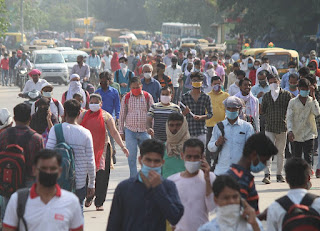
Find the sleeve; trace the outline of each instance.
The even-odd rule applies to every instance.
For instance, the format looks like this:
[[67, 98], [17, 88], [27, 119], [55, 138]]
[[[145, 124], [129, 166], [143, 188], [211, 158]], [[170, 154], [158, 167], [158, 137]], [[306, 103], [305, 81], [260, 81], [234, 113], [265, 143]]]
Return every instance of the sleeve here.
[[211, 152], [216, 152], [218, 148], [215, 144], [218, 139], [221, 135], [221, 131], [219, 129], [217, 125], [215, 125], [213, 131], [212, 136], [208, 144], [208, 150]]
[[115, 115], [116, 119], [119, 119], [120, 111], [120, 98], [118, 93], [118, 89], [117, 92], [117, 94], [115, 94], [115, 105], [114, 103], [115, 107]]
[[98, 69], [100, 69], [101, 65], [101, 60], [99, 56], [97, 56], [98, 58]]
[[149, 113], [148, 111], [147, 116], [149, 116], [153, 118], [154, 118], [154, 105], [152, 105], [149, 109]]
[[171, 87], [173, 86], [171, 77], [168, 76], [168, 86]]
[[293, 124], [293, 100], [290, 100], [289, 103], [287, 110], [286, 118], [287, 120], [287, 126], [288, 134], [291, 130], [292, 132]]
[[21, 58], [20, 61], [19, 59], [15, 66], [15, 68], [18, 68], [21, 62]]
[[86, 77], [90, 78], [90, 68], [87, 64], [87, 69], [85, 75]]
[[75, 64], [72, 68], [71, 74], [75, 74]]
[[56, 137], [54, 128], [53, 126], [50, 130], [48, 137], [48, 140], [46, 146], [47, 149], [54, 149], [55, 146], [57, 141], [56, 142]]
[[[214, 210], [216, 206], [213, 199], [214, 195], [213, 197], [213, 191], [210, 195], [205, 197], [205, 202], [207, 210], [207, 213], [209, 213]], [[216, 178], [215, 174], [211, 172], [210, 173], [210, 184], [212, 185], [214, 181]]]
[[148, 111], [150, 108], [154, 103], [154, 101], [152, 95], [149, 93], [148, 92], [149, 96], [149, 106]]
[[6, 208], [4, 217], [3, 222], [3, 227], [14, 228], [16, 229], [18, 226], [19, 218], [18, 220], [17, 211], [17, 203], [18, 198], [17, 193], [14, 193], [10, 198], [10, 199]]
[[59, 101], [58, 100], [59, 106], [59, 112], [60, 114], [58, 115], [63, 116], [64, 114], [64, 108], [61, 102]]
[[204, 76], [203, 87], [203, 88], [207, 88], [209, 85], [208, 81], [208, 77], [205, 73], [203, 76]]
[[31, 117], [35, 112], [35, 102], [33, 102], [31, 108]]
[[29, 91], [29, 83], [31, 82], [27, 81], [22, 92], [25, 93]]
[[250, 136], [251, 137], [254, 133], [254, 130], [252, 125], [248, 123], [248, 127], [246, 135], [246, 142]]
[[107, 227], [107, 231], [110, 231], [121, 230], [123, 214], [123, 204], [121, 196], [121, 187], [120, 189], [121, 184], [116, 187], [113, 198], [109, 216]]
[[315, 116], [319, 116], [320, 115], [320, 111], [319, 104], [317, 100], [313, 100], [312, 103], [313, 104], [312, 107], [312, 111]]
[[251, 89], [251, 94], [252, 92], [253, 96], [257, 97], [258, 94], [255, 86], [254, 85]]
[[157, 101], [159, 102], [160, 101], [161, 87], [160, 83], [157, 81], [158, 85], [157, 93], [156, 97], [157, 95]]
[[189, 74], [186, 79], [185, 83], [184, 87], [185, 85], [185, 88], [192, 89], [191, 81], [190, 76]]
[[70, 230], [78, 230], [84, 226], [84, 218], [82, 213], [81, 208], [79, 203], [77, 203], [78, 201], [77, 197], [75, 197], [73, 209], [74, 210], [72, 214], [73, 215], [70, 221]]
[[266, 95], [264, 95], [263, 99], [262, 97], [261, 109], [260, 113], [263, 114], [265, 114], [267, 109], [267, 105], [268, 107], [267, 102]]
[[[169, 181], [166, 180], [166, 181], [162, 183], [155, 188], [153, 190], [153, 198], [160, 211], [164, 214], [166, 219], [171, 223], [169, 224], [175, 225], [178, 223], [182, 216], [184, 212], [184, 208], [180, 200], [178, 192], [176, 186], [173, 182]], [[166, 182], [166, 186], [163, 184]]]
[[259, 101], [256, 97], [255, 100], [255, 105], [256, 103], [255, 108], [256, 106], [257, 110], [255, 117], [255, 121], [256, 131], [257, 133], [260, 132], [260, 124], [259, 109]]
[[212, 106], [211, 99], [208, 95], [207, 97], [206, 104], [207, 115], [207, 119], [210, 119], [213, 115], [213, 111]]
[[94, 188], [95, 186], [95, 178], [96, 174], [95, 165], [95, 160], [93, 148], [93, 143], [92, 136], [90, 132], [90, 131], [87, 132], [88, 136], [86, 144], [86, 149], [88, 168], [88, 177], [89, 179], [88, 184], [88, 188]]
[[286, 74], [282, 77], [281, 81], [280, 86], [283, 90], [285, 88], [286, 82], [286, 78], [287, 74]]
[[124, 134], [124, 125], [126, 117], [125, 112], [125, 106], [126, 108], [125, 101], [125, 95], [124, 95], [121, 102], [120, 112], [119, 123], [119, 132], [120, 134]]
[[266, 222], [267, 226], [267, 230], [270, 231], [276, 231], [278, 230], [277, 223], [277, 219], [273, 216], [277, 214], [274, 213], [274, 203], [275, 203], [277, 202], [273, 202], [269, 207], [267, 211], [267, 220]]

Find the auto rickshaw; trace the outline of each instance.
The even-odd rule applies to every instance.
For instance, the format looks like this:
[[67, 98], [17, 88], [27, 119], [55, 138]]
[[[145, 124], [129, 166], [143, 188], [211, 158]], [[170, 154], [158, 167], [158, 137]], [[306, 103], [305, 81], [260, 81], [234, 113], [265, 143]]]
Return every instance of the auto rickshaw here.
[[51, 39], [38, 39], [33, 41], [33, 45], [45, 46], [50, 47], [56, 47], [56, 43], [55, 40]]
[[226, 43], [219, 44], [209, 43], [207, 44], [198, 44], [195, 49], [199, 53], [203, 53], [208, 54], [210, 50], [211, 51], [214, 52], [214, 51], [223, 52], [223, 53], [225, 52], [227, 48]]
[[33, 45], [25, 45], [24, 44], [23, 49], [24, 52], [28, 52], [28, 51], [32, 53], [32, 52], [36, 50], [40, 50], [47, 49], [47, 46]]
[[148, 40], [135, 40], [131, 42], [133, 43], [132, 44], [131, 49], [136, 50], [134, 51], [140, 50], [144, 50], [148, 48], [151, 49], [152, 43], [152, 41]]
[[65, 46], [69, 47], [73, 47], [75, 49], [81, 49], [83, 46], [83, 41], [84, 43], [83, 39], [77, 38], [65, 38]]
[[15, 49], [20, 48], [21, 43], [22, 45], [27, 44], [27, 40], [25, 34], [23, 34], [23, 41], [21, 41], [21, 33], [15, 32], [8, 32], [6, 33], [5, 34], [4, 40], [4, 44], [7, 48], [11, 49]]
[[209, 41], [205, 39], [198, 39], [199, 44], [209, 44]]
[[123, 48], [128, 55], [129, 53], [129, 45], [126, 43], [113, 43], [110, 47], [111, 50], [118, 52], [120, 52], [120, 49]]
[[98, 51], [102, 51], [104, 47], [104, 46], [107, 42], [111, 45], [112, 44], [112, 40], [111, 37], [103, 36], [95, 36], [94, 38], [93, 36], [92, 43], [92, 48], [98, 50]]
[[[284, 48], [251, 48], [247, 49], [243, 49], [241, 52], [241, 54], [245, 54], [246, 56], [250, 56], [255, 59], [261, 59], [261, 54], [266, 51], [275, 50], [281, 50]], [[237, 61], [236, 59], [235, 61]]]

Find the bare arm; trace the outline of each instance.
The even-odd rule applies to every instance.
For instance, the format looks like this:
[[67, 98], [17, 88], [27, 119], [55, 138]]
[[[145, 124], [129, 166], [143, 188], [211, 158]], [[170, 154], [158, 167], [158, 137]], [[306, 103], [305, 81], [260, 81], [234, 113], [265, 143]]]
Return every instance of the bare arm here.
[[128, 156], [129, 154], [128, 150], [126, 149], [125, 145], [122, 141], [122, 139], [117, 129], [113, 118], [109, 118], [111, 119], [107, 120], [107, 127], [110, 132], [111, 135], [119, 146], [120, 146], [123, 152]]

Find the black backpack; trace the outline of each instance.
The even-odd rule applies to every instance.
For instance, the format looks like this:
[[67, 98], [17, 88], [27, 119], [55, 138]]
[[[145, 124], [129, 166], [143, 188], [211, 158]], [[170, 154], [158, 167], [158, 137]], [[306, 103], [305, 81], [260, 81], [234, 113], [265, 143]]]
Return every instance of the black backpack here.
[[320, 214], [314, 209], [311, 206], [313, 202], [318, 196], [311, 194], [307, 193], [302, 200], [300, 204], [295, 204], [290, 200], [288, 196], [281, 197], [280, 199], [276, 200], [287, 212], [284, 217], [282, 224], [282, 231], [320, 231]]

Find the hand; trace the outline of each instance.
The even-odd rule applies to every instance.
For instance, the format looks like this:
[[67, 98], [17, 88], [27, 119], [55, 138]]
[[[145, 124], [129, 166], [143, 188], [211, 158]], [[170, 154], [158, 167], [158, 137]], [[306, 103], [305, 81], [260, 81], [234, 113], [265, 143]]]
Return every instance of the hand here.
[[124, 142], [125, 140], [125, 134], [120, 134], [121, 137]]
[[267, 214], [268, 208], [266, 208], [263, 212], [258, 215], [257, 216], [258, 219], [262, 221], [265, 220], [267, 220]]
[[152, 170], [151, 170], [148, 175], [148, 179], [152, 188], [154, 188], [161, 184], [162, 182], [161, 176], [156, 172]]
[[153, 137], [154, 135], [154, 130], [152, 128], [148, 128], [147, 131], [147, 133]]
[[84, 77], [83, 80], [84, 82], [88, 81], [88, 77]]
[[47, 112], [47, 118], [46, 116], [47, 121], [50, 121], [51, 119], [52, 114], [50, 110], [50, 108]]
[[178, 82], [184, 81], [183, 80], [183, 75], [182, 73], [179, 77]]
[[226, 138], [222, 136], [220, 136], [216, 142], [216, 144], [215, 142], [216, 146], [220, 146], [224, 144], [226, 140]]
[[204, 173], [204, 179], [208, 182], [210, 182], [210, 167], [208, 163], [204, 157], [201, 160], [201, 168]]
[[190, 110], [188, 106], [186, 106], [186, 107], [183, 111], [183, 115], [186, 115], [190, 113]]
[[87, 188], [87, 195], [86, 196], [87, 198], [94, 197], [95, 193], [95, 188]]
[[260, 92], [257, 96], [257, 98], [259, 98], [263, 96], [264, 94], [264, 92]]
[[196, 115], [192, 118], [195, 118], [193, 119], [197, 121], [201, 120], [201, 116], [197, 115]]
[[309, 87], [310, 91], [310, 95], [314, 100], [315, 98], [315, 86], [312, 85]]
[[248, 204], [248, 202], [243, 199], [241, 199], [244, 210], [242, 214], [242, 216], [249, 224], [253, 226], [253, 225], [257, 225], [256, 216], [255, 210]]
[[127, 88], [127, 83], [121, 83], [120, 86], [125, 88], [126, 86]]
[[294, 136], [293, 132], [291, 130], [288, 134], [288, 138], [290, 142], [294, 142], [295, 137]]
[[124, 146], [122, 149], [122, 150], [128, 159], [129, 156], [129, 152], [128, 149]]

